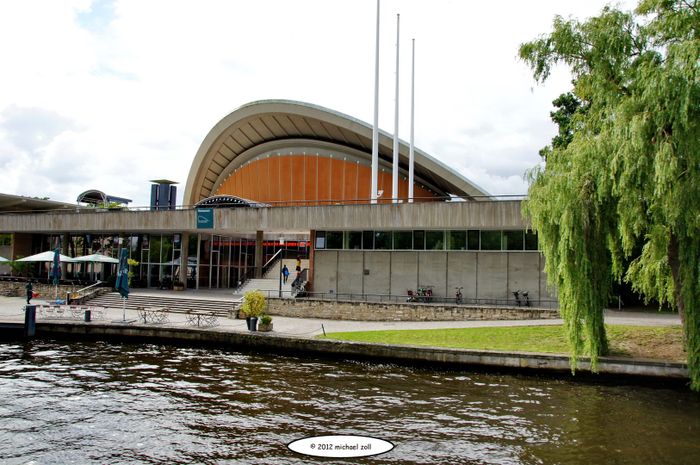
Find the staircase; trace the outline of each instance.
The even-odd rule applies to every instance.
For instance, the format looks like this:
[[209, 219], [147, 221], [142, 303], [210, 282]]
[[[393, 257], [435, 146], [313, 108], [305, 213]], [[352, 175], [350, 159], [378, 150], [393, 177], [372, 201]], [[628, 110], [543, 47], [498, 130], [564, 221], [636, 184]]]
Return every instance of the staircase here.
[[[126, 309], [134, 310], [138, 307], [164, 307], [177, 309], [196, 310], [203, 310], [217, 313], [223, 316], [228, 316], [230, 312], [239, 306], [241, 302], [230, 300], [198, 299], [196, 298], [163, 296], [131, 293], [126, 301]], [[89, 305], [111, 308], [122, 308], [122, 300], [120, 296], [117, 292], [106, 293], [89, 300]]]
[[[245, 282], [241, 287], [237, 289], [235, 293], [242, 295], [249, 291], [256, 290], [262, 291], [266, 296], [275, 297], [279, 296], [280, 283], [279, 282], [282, 268], [285, 264], [290, 271], [289, 279], [286, 284], [282, 282], [282, 298], [291, 298], [295, 296], [291, 285], [296, 276], [296, 259], [284, 259], [272, 264], [262, 278], [250, 279]], [[308, 268], [309, 260], [302, 260], [302, 269]]]

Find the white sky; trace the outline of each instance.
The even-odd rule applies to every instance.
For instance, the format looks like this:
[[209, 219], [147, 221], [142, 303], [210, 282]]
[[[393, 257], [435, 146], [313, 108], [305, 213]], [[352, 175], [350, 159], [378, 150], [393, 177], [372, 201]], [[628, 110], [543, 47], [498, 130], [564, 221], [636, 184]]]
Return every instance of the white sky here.
[[[181, 182], [178, 193], [181, 200], [191, 162], [204, 136], [220, 119], [243, 104], [260, 99], [291, 99], [317, 104], [373, 123], [375, 0], [333, 1], [329, 0], [183, 1], [8, 0], [0, 2], [0, 147], [1, 192], [72, 201], [84, 190], [95, 189], [134, 200], [132, 206], [147, 205], [150, 197], [149, 179], [166, 178]], [[394, 125], [396, 14], [401, 13], [400, 138], [409, 140], [411, 39], [416, 38], [416, 145], [494, 194], [524, 194], [527, 188], [522, 173], [539, 162], [538, 150], [549, 142], [557, 130], [549, 118], [552, 100], [572, 86], [566, 69], [557, 70], [545, 87], [536, 85], [526, 65], [517, 59], [518, 45], [550, 31], [554, 15], [583, 19], [598, 14], [606, 2], [601, 0], [401, 1], [381, 1], [380, 128], [392, 133]], [[628, 0], [622, 4], [629, 9], [635, 4]]]

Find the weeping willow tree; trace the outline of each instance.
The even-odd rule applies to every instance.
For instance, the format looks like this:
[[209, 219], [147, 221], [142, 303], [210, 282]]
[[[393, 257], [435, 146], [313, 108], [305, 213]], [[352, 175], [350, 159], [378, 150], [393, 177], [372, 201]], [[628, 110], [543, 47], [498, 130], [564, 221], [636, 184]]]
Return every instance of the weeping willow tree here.
[[[692, 390], [700, 389], [700, 6], [697, 0], [642, 0], [633, 14], [606, 7], [599, 16], [583, 21], [555, 18], [552, 32], [520, 46], [520, 56], [530, 67], [536, 80], [544, 83], [554, 65], [568, 65], [574, 77], [572, 93], [586, 111], [573, 111], [569, 125], [570, 136], [566, 143], [548, 146], [545, 166], [529, 172], [529, 197], [524, 209], [538, 233], [550, 282], [558, 288], [561, 311], [572, 352], [572, 370], [579, 355], [590, 354], [594, 369], [599, 356], [608, 350], [602, 315], [614, 280], [624, 279], [648, 300], [652, 298], [677, 307], [683, 323]], [[626, 259], [632, 261], [628, 267], [622, 266]]]

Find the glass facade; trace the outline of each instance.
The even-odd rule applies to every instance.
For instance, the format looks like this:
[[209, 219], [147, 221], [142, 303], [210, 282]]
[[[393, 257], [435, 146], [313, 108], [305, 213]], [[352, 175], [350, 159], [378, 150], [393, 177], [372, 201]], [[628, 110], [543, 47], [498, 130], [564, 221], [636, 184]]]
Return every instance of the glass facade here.
[[[460, 250], [483, 251], [538, 251], [537, 236], [533, 231], [515, 230], [415, 230], [411, 231], [316, 231], [316, 249], [375, 250]], [[324, 238], [321, 242], [317, 238]]]

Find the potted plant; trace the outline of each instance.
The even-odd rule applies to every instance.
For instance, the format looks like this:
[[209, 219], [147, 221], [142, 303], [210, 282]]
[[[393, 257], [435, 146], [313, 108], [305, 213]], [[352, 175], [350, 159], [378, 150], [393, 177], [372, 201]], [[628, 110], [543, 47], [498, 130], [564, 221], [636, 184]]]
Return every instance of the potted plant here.
[[272, 331], [273, 328], [272, 317], [266, 314], [263, 314], [260, 318], [258, 326], [258, 331], [266, 332], [271, 331]]
[[257, 290], [253, 291], [249, 291], [244, 294], [243, 301], [241, 308], [242, 313], [246, 316], [246, 321], [249, 331], [256, 331], [258, 318], [263, 313], [265, 305], [265, 298], [262, 292]]

